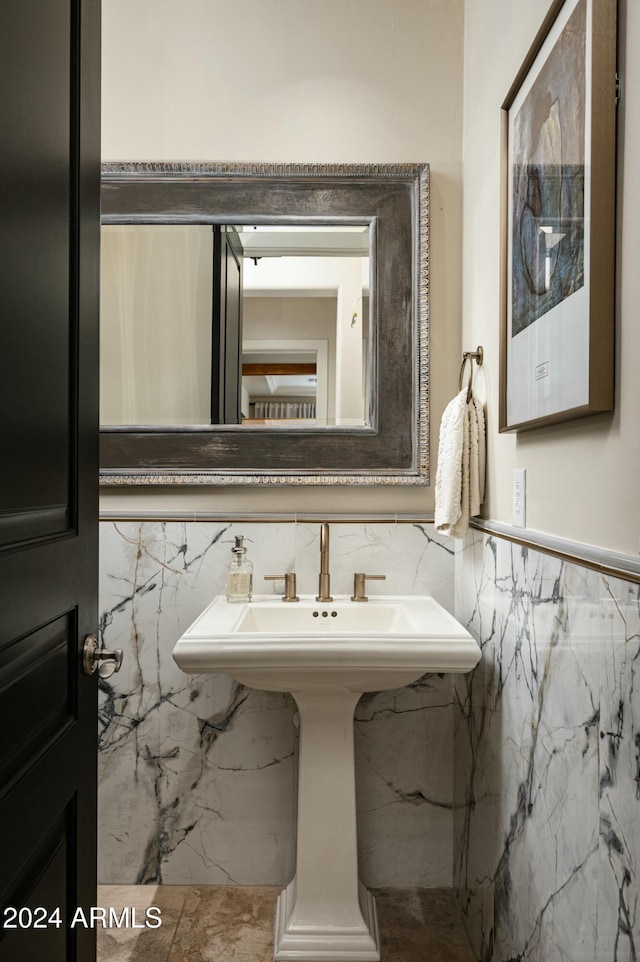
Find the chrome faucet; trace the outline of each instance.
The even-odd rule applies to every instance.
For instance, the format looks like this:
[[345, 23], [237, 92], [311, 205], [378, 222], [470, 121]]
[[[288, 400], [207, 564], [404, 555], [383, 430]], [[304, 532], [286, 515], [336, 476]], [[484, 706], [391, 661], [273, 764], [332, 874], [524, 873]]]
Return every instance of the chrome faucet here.
[[322, 522], [320, 532], [320, 567], [318, 595], [316, 597], [316, 601], [323, 602], [329, 602], [333, 600], [330, 591], [329, 552], [329, 524], [326, 522]]

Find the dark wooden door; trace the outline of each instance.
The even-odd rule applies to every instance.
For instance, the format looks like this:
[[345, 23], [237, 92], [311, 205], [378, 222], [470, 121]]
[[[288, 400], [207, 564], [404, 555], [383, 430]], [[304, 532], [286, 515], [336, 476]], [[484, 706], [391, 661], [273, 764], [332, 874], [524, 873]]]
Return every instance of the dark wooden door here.
[[242, 349], [242, 248], [238, 232], [231, 226], [214, 226], [214, 241], [212, 355], [212, 400], [211, 419], [213, 424], [237, 424], [241, 422], [241, 371]]
[[96, 905], [96, 678], [82, 675], [81, 652], [83, 636], [95, 630], [97, 618], [97, 535], [99, 158], [100, 0], [2, 0], [0, 7], [0, 98], [2, 114], [0, 157], [0, 821], [0, 961], [5, 962], [88, 962], [95, 957], [95, 932], [81, 924], [70, 927], [76, 907]]

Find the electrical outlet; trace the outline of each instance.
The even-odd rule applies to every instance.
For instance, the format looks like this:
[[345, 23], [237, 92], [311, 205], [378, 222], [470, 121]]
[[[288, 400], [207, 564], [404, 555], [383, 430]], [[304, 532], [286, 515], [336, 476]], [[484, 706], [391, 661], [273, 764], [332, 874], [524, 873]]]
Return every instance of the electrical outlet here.
[[513, 469], [513, 525], [522, 528], [526, 527], [526, 469]]

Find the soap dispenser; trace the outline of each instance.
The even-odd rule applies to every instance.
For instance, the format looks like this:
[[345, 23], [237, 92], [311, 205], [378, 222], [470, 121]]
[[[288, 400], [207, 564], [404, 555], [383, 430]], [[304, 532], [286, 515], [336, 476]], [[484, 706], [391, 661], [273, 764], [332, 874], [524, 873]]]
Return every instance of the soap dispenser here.
[[235, 544], [232, 550], [234, 557], [232, 562], [227, 566], [226, 579], [226, 598], [229, 603], [237, 603], [248, 602], [252, 599], [253, 581], [253, 565], [246, 557], [246, 549], [244, 545], [244, 535], [235, 535]]

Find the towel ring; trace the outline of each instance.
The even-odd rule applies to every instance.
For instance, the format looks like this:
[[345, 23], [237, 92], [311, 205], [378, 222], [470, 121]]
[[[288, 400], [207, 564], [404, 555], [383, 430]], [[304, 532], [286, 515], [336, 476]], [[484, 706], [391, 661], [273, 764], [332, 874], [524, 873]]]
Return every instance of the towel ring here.
[[463, 352], [463, 358], [460, 370], [458, 386], [458, 391], [462, 391], [463, 378], [466, 364], [469, 362], [469, 378], [467, 394], [467, 403], [469, 403], [472, 396], [473, 374], [473, 361], [475, 360], [479, 367], [482, 365], [484, 357], [484, 350], [482, 346], [478, 346], [477, 351]]

